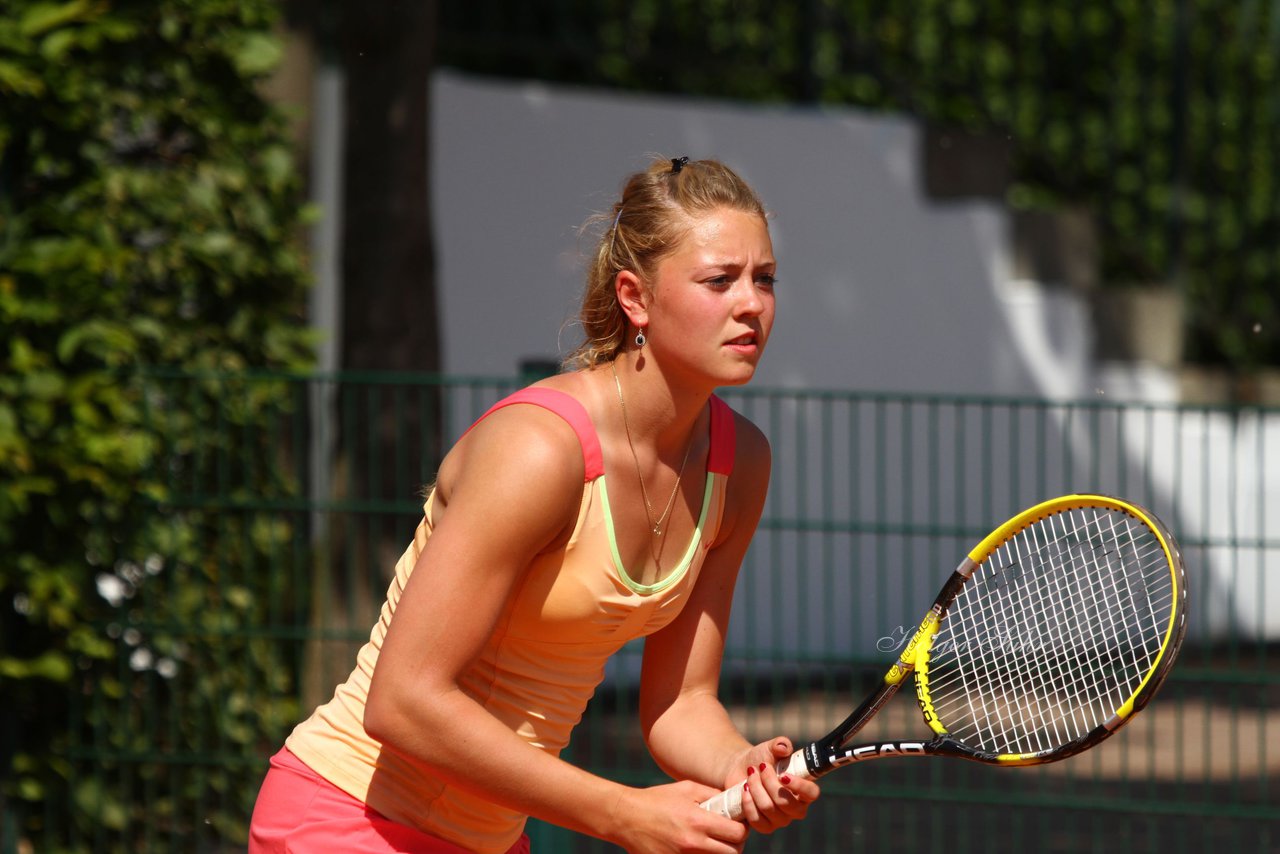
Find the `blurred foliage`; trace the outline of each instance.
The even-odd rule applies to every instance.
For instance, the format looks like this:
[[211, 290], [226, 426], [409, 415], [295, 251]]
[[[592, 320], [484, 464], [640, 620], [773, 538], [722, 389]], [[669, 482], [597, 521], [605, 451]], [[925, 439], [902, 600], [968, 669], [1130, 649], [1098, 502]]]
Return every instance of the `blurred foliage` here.
[[4, 0], [0, 14], [0, 555], [0, 767], [7, 810], [23, 818], [15, 833], [41, 851], [59, 851], [62, 827], [44, 826], [52, 803], [99, 840], [112, 833], [110, 850], [145, 851], [144, 823], [183, 826], [192, 840], [216, 827], [228, 838], [243, 836], [246, 795], [216, 783], [227, 763], [213, 763], [206, 774], [227, 797], [213, 804], [139, 747], [258, 755], [296, 710], [275, 699], [290, 668], [271, 658], [263, 642], [235, 629], [262, 623], [262, 609], [275, 606], [264, 579], [245, 570], [262, 564], [269, 537], [262, 521], [171, 506], [173, 484], [212, 459], [233, 460], [246, 494], [293, 490], [261, 428], [282, 405], [267, 388], [236, 395], [212, 381], [176, 396], [146, 366], [165, 365], [206, 372], [306, 366], [311, 348], [299, 314], [305, 304], [305, 263], [298, 241], [306, 213], [283, 124], [257, 88], [282, 55], [272, 31], [277, 3], [266, 0]]
[[512, 6], [494, 0], [442, 5], [440, 62], [469, 71], [621, 88], [761, 101], [851, 105], [909, 113], [932, 124], [1012, 136], [1015, 180], [1007, 202], [1021, 208], [1083, 207], [1093, 213], [1101, 239], [1101, 280], [1109, 286], [1169, 282], [1185, 291], [1189, 360], [1243, 369], [1280, 364], [1280, 167], [1280, 89], [1276, 85], [1280, 46], [1280, 5], [1271, 0], [1083, 0], [1075, 3], [1029, 0], [998, 4], [953, 0], [896, 3], [891, 0], [563, 0]]

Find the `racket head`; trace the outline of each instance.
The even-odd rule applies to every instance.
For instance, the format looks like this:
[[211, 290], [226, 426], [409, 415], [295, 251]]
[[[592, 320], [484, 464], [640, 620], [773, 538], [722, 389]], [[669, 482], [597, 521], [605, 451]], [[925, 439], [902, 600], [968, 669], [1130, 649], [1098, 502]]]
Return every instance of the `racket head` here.
[[1060, 760], [1095, 745], [1119, 729], [1152, 699], [1173, 665], [1186, 630], [1186, 579], [1180, 551], [1169, 529], [1146, 508], [1111, 496], [1079, 494], [1059, 497], [1027, 509], [995, 530], [972, 550], [956, 571], [965, 580], [941, 606], [937, 630], [920, 643], [914, 659], [917, 696], [922, 712], [946, 750], [975, 760], [1005, 765], [1038, 764]]

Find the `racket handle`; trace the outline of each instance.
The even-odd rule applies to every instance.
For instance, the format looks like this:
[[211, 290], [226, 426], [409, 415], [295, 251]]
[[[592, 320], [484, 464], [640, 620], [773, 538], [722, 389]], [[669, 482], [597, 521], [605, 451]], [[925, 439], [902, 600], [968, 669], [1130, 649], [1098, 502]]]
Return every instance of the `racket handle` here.
[[[738, 784], [703, 802], [700, 806], [704, 809], [734, 820], [740, 820], [743, 814], [742, 801], [745, 779]], [[811, 776], [804, 758], [804, 749], [795, 752], [789, 758], [778, 763], [776, 768], [777, 774], [806, 779]]]

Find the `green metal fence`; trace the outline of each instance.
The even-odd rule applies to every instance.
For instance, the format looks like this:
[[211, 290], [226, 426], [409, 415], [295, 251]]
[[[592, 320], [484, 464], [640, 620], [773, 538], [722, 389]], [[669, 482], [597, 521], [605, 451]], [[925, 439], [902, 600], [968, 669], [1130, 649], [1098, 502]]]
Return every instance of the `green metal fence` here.
[[[960, 850], [1040, 850], [1269, 850], [1280, 846], [1280, 537], [1280, 410], [736, 389], [725, 397], [764, 429], [774, 446], [775, 472], [763, 521], [743, 570], [726, 659], [724, 698], [745, 731], [762, 737], [782, 732], [798, 739], [826, 731], [882, 672], [890, 653], [963, 553], [997, 523], [1027, 504], [1067, 491], [1106, 491], [1147, 504], [1178, 533], [1187, 559], [1193, 601], [1189, 643], [1161, 696], [1132, 725], [1094, 752], [1042, 769], [994, 769], [949, 761], [868, 763], [832, 776], [807, 822], [750, 843], [749, 851], [906, 851], [927, 844], [943, 831]], [[248, 817], [267, 760], [293, 724], [345, 677], [375, 618], [395, 559], [409, 540], [441, 449], [492, 402], [521, 381], [397, 376], [194, 376], [173, 373], [135, 381], [163, 441], [155, 481], [130, 509], [158, 521], [134, 559], [99, 568], [103, 637], [116, 651], [111, 667], [87, 667], [70, 692], [72, 724], [60, 762], [65, 789], [45, 794], [40, 836], [8, 841], [17, 851], [242, 851]], [[644, 752], [634, 711], [640, 645], [619, 655], [573, 739], [567, 758], [615, 779], [645, 784], [662, 778]], [[609, 847], [535, 822], [530, 830], [538, 851], [603, 851]], [[875, 724], [885, 736], [922, 726], [909, 698]]]

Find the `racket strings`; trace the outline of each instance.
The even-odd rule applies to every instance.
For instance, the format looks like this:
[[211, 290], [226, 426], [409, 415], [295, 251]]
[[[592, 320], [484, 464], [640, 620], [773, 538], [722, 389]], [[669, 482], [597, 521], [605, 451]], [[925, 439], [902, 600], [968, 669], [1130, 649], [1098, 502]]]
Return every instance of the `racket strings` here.
[[1022, 530], [982, 563], [948, 610], [930, 654], [928, 690], [937, 718], [953, 737], [980, 750], [997, 753], [1036, 753], [1065, 745], [1107, 722], [1138, 687], [1157, 659], [1173, 603], [1174, 588], [1164, 549], [1155, 534], [1139, 519], [1113, 509], [1087, 508], [1058, 513]]
[[[1029, 659], [1031, 666], [1015, 657], [974, 659], [977, 670], [995, 690], [995, 704], [978, 692], [979, 702], [973, 703], [974, 692], [970, 689], [970, 706], [976, 718], [988, 720], [998, 741], [1007, 746], [1016, 746], [1010, 733], [1029, 729], [1038, 736], [1035, 747], [1044, 748], [1046, 736], [1058, 739], [1081, 727], [1081, 720], [1070, 706], [1055, 701], [1055, 696], [1097, 694], [1101, 674], [1114, 666], [1115, 654], [1105, 647], [1099, 650], [1096, 644], [1076, 643], [1073, 648], [1067, 641], [1070, 637], [1085, 637], [1081, 627], [1096, 626], [1115, 633], [1115, 616], [1105, 611], [1092, 591], [1065, 591], [1060, 577], [1054, 584], [1038, 590], [1034, 587], [1012, 588], [994, 600], [1005, 626], [1011, 626], [1024, 637], [1030, 637], [1032, 649], [1048, 643], [1072, 652], [1049, 669], [1043, 659]], [[1025, 613], [1026, 595], [1015, 597], [1014, 593], [1032, 594], [1031, 599], [1042, 598], [1046, 592], [1061, 601], [1060, 620], [1041, 626], [1028, 625], [1020, 616]], [[1006, 652], [1018, 642], [1007, 630], [998, 640], [1006, 647]], [[1078, 565], [1077, 555], [1067, 552], [1054, 555], [1054, 559]], [[1095, 710], [1086, 706], [1082, 711], [1095, 713], [1083, 723], [1088, 727], [1101, 723]], [[1082, 658], [1094, 660], [1094, 667], [1067, 667]], [[1054, 694], [1033, 691], [1037, 682], [1053, 686]], [[1033, 732], [1035, 719], [1047, 720], [1046, 732]], [[1012, 709], [1009, 715], [992, 714], [992, 706]], [[1030, 702], [1021, 705], [1010, 702], [1020, 697], [1029, 698]], [[1045, 603], [1032, 601], [1032, 607], [1045, 607]], [[1025, 563], [1026, 554], [1017, 556]]]
[[[1115, 665], [1112, 651], [1093, 642], [1097, 629], [1115, 632], [1115, 618], [1091, 592], [1076, 590], [1058, 580], [1039, 592], [1035, 587], [1009, 591], [1032, 595], [998, 597], [1001, 620], [1020, 634], [1031, 639], [1032, 649], [1049, 645], [1059, 650], [1059, 659], [1049, 668], [1044, 658], [1018, 659], [991, 658], [982, 662], [984, 673], [997, 691], [998, 706], [1011, 710], [1010, 714], [993, 716], [988, 703], [982, 714], [993, 726], [996, 744], [1006, 751], [1028, 747], [1044, 749], [1049, 741], [1057, 741], [1100, 723], [1095, 707], [1072, 708], [1063, 698], [1100, 694], [1101, 674]], [[1022, 617], [1028, 609], [1059, 607], [1060, 620], [1042, 626], [1030, 625]], [[1015, 734], [1027, 731], [1032, 737], [1032, 743], [1019, 745]], [[1073, 565], [1078, 564], [1078, 556], [1070, 553], [1055, 556]], [[1048, 685], [1052, 692], [1036, 692], [1036, 684]], [[1054, 601], [1037, 601], [1047, 592]], [[1017, 703], [1018, 698], [1029, 698], [1026, 704]], [[1002, 641], [1007, 645], [1014, 641], [1006, 636]], [[1078, 578], [1078, 574], [1065, 576], [1068, 580]]]

